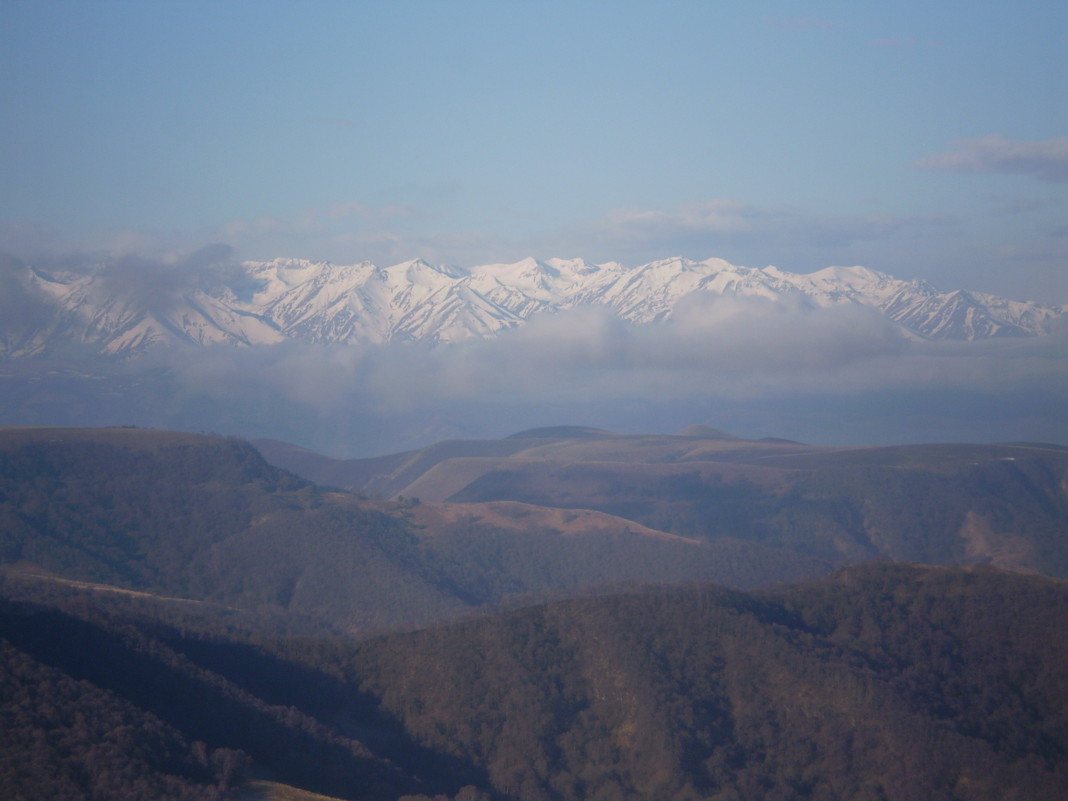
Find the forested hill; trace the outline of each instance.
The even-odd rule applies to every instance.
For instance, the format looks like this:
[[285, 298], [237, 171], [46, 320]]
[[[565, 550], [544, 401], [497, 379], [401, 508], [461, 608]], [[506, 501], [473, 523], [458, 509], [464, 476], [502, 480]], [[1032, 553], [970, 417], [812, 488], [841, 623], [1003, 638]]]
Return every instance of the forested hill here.
[[829, 562], [738, 541], [706, 542], [669, 535], [605, 513], [564, 513], [524, 504], [413, 505], [409, 502], [369, 501], [352, 494], [320, 488], [266, 463], [245, 441], [220, 437], [136, 429], [0, 429], [0, 569], [32, 595], [31, 586], [77, 581], [101, 592], [135, 591], [164, 600], [209, 603], [221, 614], [242, 612], [314, 631], [323, 626], [348, 634], [422, 625], [505, 603], [530, 602], [623, 582], [711, 580], [744, 587], [826, 573]]
[[[245, 441], [174, 431], [45, 429], [0, 429], [0, 794], [7, 798], [309, 800], [308, 791], [350, 801], [741, 801], [752, 798], [971, 801], [1068, 798], [1068, 583], [1036, 572], [1064, 570], [1067, 451], [1029, 445], [830, 450], [785, 443], [752, 443], [699, 431], [673, 438], [628, 438], [590, 430], [521, 438], [508, 445], [554, 457], [515, 459], [509, 450], [472, 462], [462, 442], [407, 456], [410, 479], [444, 485], [467, 477], [472, 498], [438, 503], [368, 498], [320, 487], [270, 465]], [[891, 563], [915, 555], [964, 567]], [[835, 571], [835, 563], [872, 557], [884, 560]]]
[[712, 431], [692, 431], [676, 436], [622, 436], [600, 431], [561, 429], [531, 432], [504, 440], [446, 442], [410, 455], [389, 469], [409, 488], [458, 487], [447, 502], [418, 502], [410, 495], [380, 501], [319, 487], [269, 464], [248, 443], [235, 439], [150, 429], [0, 429], [0, 570], [24, 587], [77, 581], [103, 592], [142, 592], [164, 600], [212, 604], [219, 614], [256, 614], [288, 627], [365, 634], [400, 627], [417, 627], [467, 614], [632, 584], [709, 581], [744, 589], [825, 574], [840, 564], [876, 559], [944, 564], [989, 564], [1068, 578], [1068, 449], [1033, 445], [956, 445], [839, 449], [743, 440]]
[[208, 603], [221, 608], [302, 614], [352, 630], [413, 623], [461, 611], [468, 606], [441, 587], [414, 552], [417, 543], [403, 520], [346, 494], [326, 492], [272, 466], [244, 441], [219, 437], [133, 429], [5, 429], [0, 434], [0, 554], [12, 577], [44, 581], [49, 577]]
[[266, 798], [283, 799], [283, 784], [354, 801], [527, 801], [773, 799], [992, 801], [1010, 798], [1060, 801], [1068, 790], [1068, 583], [981, 567], [860, 566], [779, 591], [747, 593], [702, 584], [566, 601], [442, 627], [354, 643], [337, 639], [263, 637], [190, 612], [179, 621], [147, 617], [135, 599], [113, 597], [108, 608], [71, 596], [54, 608], [8, 603], [0, 605], [4, 690], [0, 710], [6, 744], [1, 770], [6, 797], [85, 798], [153, 799], [231, 797], [255, 780], [271, 780]]
[[996, 444], [928, 444], [888, 447], [829, 448], [778, 440], [746, 440], [702, 427], [692, 427], [674, 435], [622, 435], [604, 431], [558, 427], [496, 440], [451, 440], [408, 453], [363, 460], [328, 459], [274, 443], [259, 444], [269, 459], [296, 472], [367, 493], [459, 504], [508, 501], [569, 510], [598, 510], [650, 529], [705, 542], [743, 542], [765, 548], [767, 552], [840, 564], [876, 559], [944, 564], [989, 564], [1068, 577], [1068, 448], [1034, 443]]
[[708, 587], [657, 590], [635, 595], [574, 601], [455, 627], [362, 645], [350, 668], [423, 742], [485, 767], [493, 787], [517, 799], [903, 799], [1063, 799], [1068, 787], [1068, 584], [983, 569], [946, 569], [888, 565], [860, 567], [779, 593], [741, 594]]

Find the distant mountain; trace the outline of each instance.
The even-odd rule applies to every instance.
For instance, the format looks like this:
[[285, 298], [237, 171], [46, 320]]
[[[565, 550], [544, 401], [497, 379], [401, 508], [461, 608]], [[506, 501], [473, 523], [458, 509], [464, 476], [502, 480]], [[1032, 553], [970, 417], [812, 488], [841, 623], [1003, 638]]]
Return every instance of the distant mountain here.
[[703, 297], [757, 298], [804, 308], [855, 306], [877, 310], [910, 338], [963, 340], [1034, 336], [1044, 333], [1066, 310], [959, 290], [944, 293], [921, 281], [905, 281], [862, 267], [831, 267], [806, 275], [737, 266], [716, 258], [700, 262], [675, 257], [631, 268], [616, 263], [590, 264], [580, 259], [525, 260], [510, 264], [488, 264], [462, 270], [415, 260], [382, 268], [368, 262], [348, 266], [289, 258], [247, 263], [205, 282], [141, 282], [130, 286], [111, 275], [106, 264], [86, 270], [40, 270], [28, 266], [10, 272], [4, 287], [19, 297], [6, 303], [18, 312], [0, 321], [0, 355], [11, 357], [46, 355], [80, 344], [105, 355], [135, 355], [163, 345], [267, 345], [292, 340], [308, 343], [456, 342], [485, 337], [521, 325], [536, 315], [583, 307], [605, 308], [627, 322], [646, 324], [670, 319], [686, 304]]

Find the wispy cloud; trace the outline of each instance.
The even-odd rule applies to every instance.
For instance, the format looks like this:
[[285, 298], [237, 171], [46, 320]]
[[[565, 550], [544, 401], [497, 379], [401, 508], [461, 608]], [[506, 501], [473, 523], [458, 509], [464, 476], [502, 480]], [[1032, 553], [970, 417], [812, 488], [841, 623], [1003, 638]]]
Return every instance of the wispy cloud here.
[[969, 173], [996, 173], [1029, 175], [1046, 181], [1062, 183], [1068, 181], [1068, 136], [1036, 141], [1013, 140], [1001, 135], [992, 135], [981, 138], [957, 140], [949, 152], [934, 154], [915, 162], [919, 169]]
[[824, 250], [834, 250], [859, 242], [876, 241], [899, 235], [922, 233], [954, 226], [959, 221], [947, 215], [903, 215], [879, 214], [835, 216], [818, 214], [791, 206], [758, 206], [725, 199], [683, 205], [670, 210], [629, 207], [615, 210], [571, 233], [570, 238], [598, 251], [622, 256], [661, 258], [667, 253], [702, 258], [721, 254], [723, 248], [760, 246], [761, 250], [772, 246], [794, 252], [800, 247]]
[[204, 246], [188, 254], [163, 257], [133, 253], [110, 257], [89, 266], [89, 270], [97, 274], [100, 280], [100, 292], [110, 298], [123, 298], [136, 307], [162, 313], [180, 301], [183, 296], [196, 290], [209, 290], [241, 278], [241, 273], [232, 260], [233, 252], [229, 246], [217, 243]]
[[296, 210], [284, 215], [232, 220], [213, 232], [211, 236], [227, 241], [249, 258], [271, 258], [284, 255], [338, 261], [388, 258], [403, 251], [401, 258], [413, 258], [407, 254], [408, 238], [404, 233], [420, 216], [409, 207], [398, 205], [374, 205], [358, 201], [350, 201]]
[[265, 216], [249, 220], [233, 220], [223, 226], [222, 231], [226, 236], [234, 238], [269, 235], [309, 236], [329, 233], [332, 228], [339, 225], [356, 226], [376, 226], [394, 218], [411, 216], [412, 212], [408, 208], [394, 205], [377, 207], [363, 202], [351, 201], [300, 210], [285, 216]]
[[614, 230], [625, 236], [630, 235], [637, 237], [659, 237], [675, 235], [686, 232], [734, 232], [750, 230], [756, 217], [760, 215], [759, 211], [736, 201], [718, 199], [704, 202], [684, 205], [672, 211], [634, 207], [613, 210], [607, 214], [599, 224], [607, 230]]
[[15, 254], [24, 259], [31, 261], [72, 249], [72, 245], [57, 230], [41, 224], [24, 222], [0, 221], [0, 254]]
[[[284, 404], [287, 424], [298, 426], [301, 441], [337, 449], [337, 432], [351, 428], [351, 437], [381, 437], [381, 448], [399, 450], [446, 436], [504, 435], [533, 425], [568, 422], [651, 431], [672, 430], [697, 420], [731, 427], [731, 421], [779, 405], [779, 414], [829, 400], [866, 417], [862, 439], [904, 441], [943, 436], [951, 429], [965, 438], [1054, 437], [1059, 406], [1068, 392], [1063, 334], [1034, 340], [980, 343], [906, 343], [881, 316], [862, 308], [804, 309], [751, 299], [716, 298], [699, 300], [670, 320], [649, 327], [625, 323], [603, 309], [580, 309], [539, 317], [496, 338], [442, 347], [413, 344], [376, 346], [311, 346], [292, 343], [268, 349], [199, 351], [171, 364], [175, 397], [218, 397], [228, 403]], [[1017, 421], [987, 432], [993, 405], [1008, 414], [1037, 395], [1048, 398], [1035, 421]], [[917, 432], [908, 413], [881, 402], [870, 409], [872, 393], [923, 411], [932, 421], [931, 431]], [[825, 412], [818, 439], [836, 442], [836, 415]], [[984, 399], [970, 420], [960, 398]], [[702, 418], [700, 410], [718, 406], [726, 417]], [[767, 433], [790, 436], [794, 429], [771, 426]]]
[[[670, 431], [698, 421], [732, 430], [831, 442], [913, 441], [934, 438], [1063, 440], [1063, 408], [1068, 399], [1068, 329], [1043, 338], [972, 343], [908, 342], [875, 310], [851, 305], [809, 309], [804, 303], [713, 296], [691, 298], [669, 319], [647, 326], [626, 323], [604, 308], [583, 308], [535, 317], [528, 325], [502, 332], [495, 338], [445, 346], [418, 344], [319, 346], [290, 342], [259, 348], [174, 349], [118, 366], [84, 357], [80, 368], [111, 376], [131, 391], [117, 394], [112, 383], [93, 379], [71, 388], [75, 417], [50, 422], [112, 424], [121, 422], [286, 438], [343, 455], [401, 450], [446, 437], [503, 435], [534, 426], [568, 422], [632, 431]], [[212, 245], [181, 256], [135, 255], [80, 264], [103, 277], [107, 292], [160, 311], [185, 294], [226, 278], [233, 256], [225, 246]], [[707, 228], [763, 236], [761, 225], [782, 224], [740, 204], [721, 202], [668, 214], [620, 213], [617, 225]], [[47, 322], [48, 309], [24, 289], [25, 263], [0, 257], [0, 312], [21, 333]], [[0, 378], [0, 409], [10, 421], [32, 422], [40, 404], [19, 406]], [[870, 236], [908, 221], [869, 219]], [[918, 428], [914, 415], [922, 414], [928, 428]]]

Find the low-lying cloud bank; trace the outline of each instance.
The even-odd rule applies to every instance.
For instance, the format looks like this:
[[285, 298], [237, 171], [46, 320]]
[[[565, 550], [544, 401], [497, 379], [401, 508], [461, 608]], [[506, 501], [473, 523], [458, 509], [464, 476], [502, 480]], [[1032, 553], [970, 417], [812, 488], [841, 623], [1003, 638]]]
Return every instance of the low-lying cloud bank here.
[[543, 316], [495, 338], [452, 345], [311, 346], [291, 343], [255, 348], [182, 348], [121, 365], [82, 361], [77, 364], [11, 363], [0, 365], [0, 413], [5, 424], [132, 424], [285, 439], [340, 456], [370, 455], [420, 446], [442, 438], [503, 436], [537, 425], [583, 424], [625, 432], [670, 432], [700, 422], [750, 437], [780, 436], [824, 444], [872, 444], [946, 440], [999, 441], [1020, 439], [1068, 443], [1064, 409], [1068, 407], [1068, 330], [1040, 338], [962, 343], [907, 342], [883, 317], [863, 308], [806, 309], [761, 301], [715, 298], [692, 303], [670, 321], [645, 327], [622, 322], [603, 309], [588, 308]]

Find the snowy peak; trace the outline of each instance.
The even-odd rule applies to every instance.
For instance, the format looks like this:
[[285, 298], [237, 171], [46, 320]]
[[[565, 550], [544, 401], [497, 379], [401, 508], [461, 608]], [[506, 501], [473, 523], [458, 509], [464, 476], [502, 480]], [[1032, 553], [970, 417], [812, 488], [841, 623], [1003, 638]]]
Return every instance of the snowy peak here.
[[462, 276], [461, 272], [445, 266], [436, 267], [421, 259], [410, 260], [378, 271], [387, 280], [396, 285], [409, 284], [435, 287], [440, 285], [443, 281], [454, 280]]
[[381, 343], [400, 341], [451, 343], [492, 336], [538, 315], [585, 306], [602, 307], [630, 323], [649, 324], [671, 319], [685, 299], [722, 296], [758, 298], [804, 308], [857, 305], [876, 309], [911, 338], [970, 340], [1043, 334], [1066, 311], [962, 290], [940, 292], [922, 281], [906, 281], [860, 266], [830, 267], [808, 274], [793, 274], [772, 266], [757, 270], [713, 258], [702, 261], [673, 257], [630, 268], [614, 262], [593, 264], [580, 259], [525, 259], [512, 263], [492, 263], [463, 270], [416, 259], [385, 267], [368, 262], [346, 265], [295, 259], [248, 262], [224, 273], [228, 282], [161, 282], [153, 293], [151, 281], [134, 282], [131, 290], [99, 268], [56, 276], [27, 269], [18, 280], [19, 306], [34, 310], [32, 326], [26, 319], [0, 320], [0, 356], [35, 356], [71, 343], [88, 344], [103, 354], [132, 355], [163, 346], [268, 345], [288, 340], [322, 344]]
[[[51, 302], [55, 313], [47, 340], [60, 340], [94, 344], [101, 353], [112, 355], [146, 351], [160, 346], [273, 343], [285, 339], [271, 324], [258, 315], [246, 313], [233, 307], [226, 297], [215, 297], [201, 290], [191, 289], [175, 292], [164, 282], [154, 289], [125, 285], [98, 271], [82, 275], [49, 275], [39, 272], [31, 272], [28, 279], [29, 289], [36, 294], [36, 299]], [[48, 341], [41, 341], [41, 350], [48, 350]]]
[[893, 280], [889, 276], [862, 266], [854, 266], [848, 267], [832, 266], [809, 274], [807, 277], [818, 283], [824, 283], [837, 284], [854, 288], [862, 288], [874, 286]]

